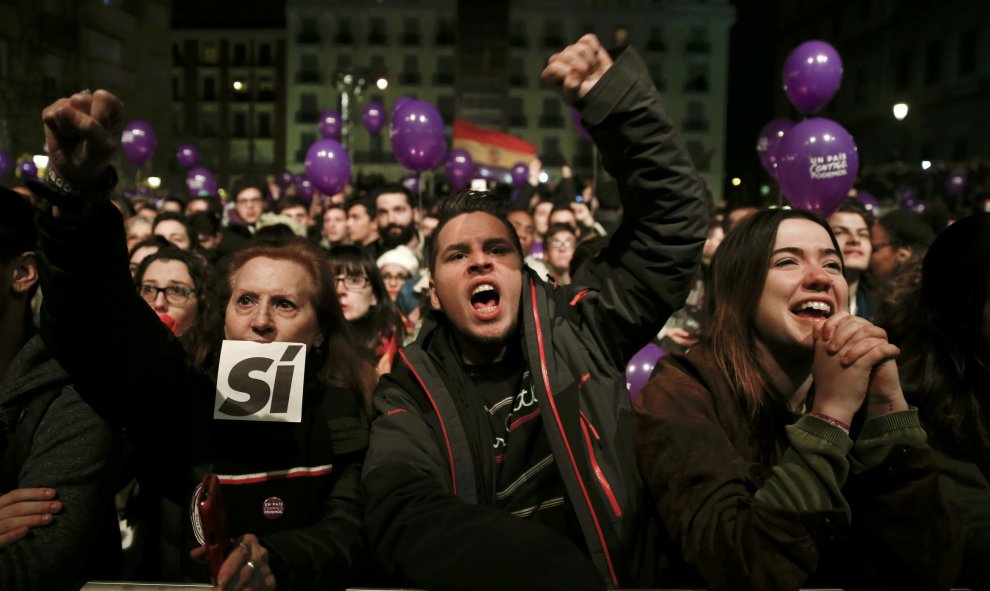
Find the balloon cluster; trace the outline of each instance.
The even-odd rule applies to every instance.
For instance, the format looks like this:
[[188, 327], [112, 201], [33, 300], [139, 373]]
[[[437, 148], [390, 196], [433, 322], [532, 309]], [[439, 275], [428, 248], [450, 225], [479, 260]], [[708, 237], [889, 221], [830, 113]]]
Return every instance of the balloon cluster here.
[[[762, 128], [758, 137], [757, 150], [762, 167], [778, 181], [782, 192], [792, 206], [827, 216], [837, 209], [855, 183], [859, 168], [858, 150], [852, 136], [839, 124], [829, 119], [812, 117], [797, 123], [784, 119], [773, 119]], [[818, 112], [832, 99], [840, 87], [843, 70], [841, 59], [834, 47], [822, 41], [809, 41], [796, 47], [787, 58], [783, 70], [784, 90], [794, 107], [803, 114], [808, 115]]]

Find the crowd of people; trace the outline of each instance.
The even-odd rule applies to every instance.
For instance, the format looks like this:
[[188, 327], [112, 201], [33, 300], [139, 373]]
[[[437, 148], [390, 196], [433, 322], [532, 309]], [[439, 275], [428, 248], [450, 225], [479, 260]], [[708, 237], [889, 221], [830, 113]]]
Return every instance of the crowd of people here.
[[[221, 589], [332, 589], [364, 585], [437, 589], [573, 589], [699, 587], [715, 589], [796, 589], [807, 586], [947, 589], [951, 586], [990, 587], [990, 266], [990, 213], [964, 217], [947, 226], [900, 209], [877, 217], [851, 199], [828, 218], [789, 208], [710, 210], [704, 187], [634, 48], [607, 51], [589, 34], [550, 58], [541, 78], [579, 112], [619, 190], [621, 219], [598, 211], [595, 187], [565, 172], [553, 191], [541, 184], [538, 160], [521, 190], [463, 190], [426, 205], [401, 184], [354, 188], [307, 201], [262, 178], [242, 177], [231, 185], [229, 206], [211, 194], [151, 201], [119, 198], [113, 160], [123, 105], [110, 91], [85, 91], [51, 104], [42, 117], [50, 161], [45, 180], [0, 195], [0, 419], [6, 436], [0, 464], [0, 589], [72, 589], [90, 580], [211, 581]], [[226, 381], [223, 343], [297, 343], [306, 354], [299, 422], [217, 419], [216, 392]], [[201, 530], [189, 512], [208, 473], [219, 480], [232, 548], [212, 575]], [[667, 350], [642, 392], [629, 396], [625, 363], [651, 341]]]

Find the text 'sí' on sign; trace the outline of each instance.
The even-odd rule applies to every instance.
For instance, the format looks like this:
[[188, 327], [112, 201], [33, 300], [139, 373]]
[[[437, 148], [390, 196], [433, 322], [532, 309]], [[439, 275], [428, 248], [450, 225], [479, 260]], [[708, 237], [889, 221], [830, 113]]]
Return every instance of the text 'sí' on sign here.
[[302, 344], [281, 342], [261, 343], [228, 340], [223, 342], [220, 359], [214, 415], [214, 419], [278, 422], [300, 422], [303, 398], [306, 351], [306, 346]]

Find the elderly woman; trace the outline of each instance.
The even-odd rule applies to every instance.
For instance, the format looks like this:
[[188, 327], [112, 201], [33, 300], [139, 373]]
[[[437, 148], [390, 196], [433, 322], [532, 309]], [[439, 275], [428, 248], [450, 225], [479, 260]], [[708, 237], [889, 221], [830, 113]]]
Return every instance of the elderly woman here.
[[[61, 99], [44, 111], [46, 133], [53, 171], [77, 190], [47, 189], [56, 207], [41, 222], [41, 272], [46, 296], [42, 331], [90, 404], [110, 420], [128, 430], [143, 463], [141, 477], [148, 487], [188, 507], [204, 472], [218, 475], [235, 544], [218, 571], [216, 583], [225, 589], [342, 588], [365, 551], [360, 525], [359, 472], [367, 441], [367, 410], [376, 376], [359, 351], [337, 300], [327, 264], [319, 249], [302, 239], [257, 245], [236, 253], [229, 270], [224, 321], [224, 338], [234, 341], [299, 343], [305, 347], [306, 360], [300, 423], [220, 420], [214, 418], [217, 369], [205, 372], [188, 367], [183, 347], [135, 291], [128, 277], [119, 212], [102, 198], [112, 181], [113, 128], [120, 119], [120, 101], [104, 90]], [[181, 570], [166, 570], [161, 577], [207, 579], [207, 572], [186, 560]], [[205, 559], [204, 548], [196, 548], [192, 558]], [[197, 545], [186, 535], [188, 547]]]
[[714, 312], [710, 341], [694, 347], [685, 355], [666, 355], [637, 400], [637, 446], [641, 472], [654, 497], [670, 549], [682, 557], [690, 571], [680, 584], [718, 589], [795, 589], [804, 586], [948, 588], [958, 567], [960, 545], [952, 516], [940, 493], [934, 462], [916, 412], [905, 403], [894, 359], [899, 349], [887, 342], [884, 331], [848, 313], [848, 293], [840, 247], [827, 223], [810, 213], [778, 209], [756, 213], [730, 232], [714, 257], [712, 293]]

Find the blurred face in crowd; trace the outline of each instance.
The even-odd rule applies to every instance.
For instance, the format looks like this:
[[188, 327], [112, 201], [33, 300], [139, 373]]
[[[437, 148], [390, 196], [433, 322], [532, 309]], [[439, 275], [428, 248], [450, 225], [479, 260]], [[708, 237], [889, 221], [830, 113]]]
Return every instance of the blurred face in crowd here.
[[245, 223], [250, 224], [255, 224], [263, 212], [263, 197], [260, 190], [254, 187], [248, 187], [240, 192], [237, 196], [235, 202], [235, 208], [238, 214]]
[[299, 263], [259, 256], [246, 262], [230, 280], [232, 289], [225, 315], [225, 339], [259, 342], [290, 342], [303, 343], [310, 347], [319, 347], [325, 337], [319, 327], [314, 300], [318, 290], [315, 281]]
[[153, 221], [157, 217], [158, 213], [157, 209], [150, 206], [142, 206], [136, 213], [136, 215]]
[[308, 212], [306, 208], [300, 205], [301, 206], [295, 206], [284, 208], [281, 212], [281, 214], [291, 219], [305, 229], [309, 227], [309, 221]]
[[197, 240], [201, 248], [208, 250], [216, 248], [222, 240], [222, 234], [218, 232], [212, 235], [203, 233], [197, 234]]
[[363, 204], [358, 204], [349, 208], [347, 214], [346, 228], [348, 237], [353, 244], [363, 245], [377, 239], [377, 224], [376, 219], [372, 217]]
[[127, 248], [128, 252], [132, 249], [134, 245], [148, 238], [152, 235], [153, 223], [141, 217], [134, 217], [125, 222], [126, 232]]
[[439, 219], [431, 215], [423, 217], [419, 224], [420, 231], [424, 237], [430, 237], [439, 223]]
[[388, 293], [393, 302], [397, 297], [398, 293], [404, 284], [411, 279], [411, 275], [409, 271], [400, 265], [392, 263], [381, 265], [380, 270]]
[[545, 256], [545, 261], [550, 269], [559, 273], [568, 270], [573, 257], [576, 244], [576, 237], [573, 232], [565, 231], [557, 231], [547, 238], [544, 250]]
[[188, 251], [191, 245], [191, 240], [186, 227], [181, 223], [175, 220], [166, 220], [158, 223], [153, 230], [155, 234], [163, 237], [181, 250]]
[[332, 207], [324, 212], [322, 219], [322, 235], [331, 243], [341, 243], [346, 237], [346, 222], [347, 220], [345, 211], [341, 208], [337, 207]]
[[550, 213], [553, 209], [553, 203], [549, 202], [539, 202], [534, 209], [533, 216], [534, 224], [537, 236], [541, 237], [544, 236], [549, 226], [549, 219]]
[[186, 214], [191, 216], [192, 214], [200, 212], [209, 212], [209, 203], [204, 199], [195, 198], [188, 203], [186, 209]]
[[145, 246], [136, 250], [131, 257], [129, 262], [129, 266], [132, 278], [136, 275], [138, 269], [142, 261], [147, 257], [159, 250], [158, 246]]
[[415, 235], [414, 218], [414, 211], [404, 193], [382, 193], [376, 198], [377, 218], [379, 233], [386, 243], [392, 245], [408, 244]]
[[194, 325], [198, 307], [194, 283], [185, 264], [181, 261], [159, 259], [149, 264], [138, 288], [140, 294], [158, 314], [166, 314], [176, 321], [175, 335], [181, 336]]
[[564, 224], [576, 229], [577, 227], [577, 218], [573, 211], [560, 209], [552, 212], [549, 217], [549, 226], [556, 224]]
[[345, 319], [349, 321], [359, 320], [367, 315], [373, 306], [377, 304], [369, 278], [366, 274], [352, 270], [345, 273], [339, 273], [335, 278], [336, 290]]
[[522, 259], [511, 237], [509, 228], [494, 216], [483, 212], [472, 212], [457, 216], [446, 223], [436, 238], [435, 272], [431, 284], [431, 302], [434, 308], [441, 309], [454, 327], [462, 346], [462, 355], [467, 363], [493, 362], [504, 355], [505, 348], [518, 323], [522, 285]]
[[533, 243], [535, 239], [535, 230], [533, 218], [525, 211], [517, 210], [509, 213], [507, 217], [518, 235], [524, 256], [528, 256], [531, 252]]
[[784, 357], [792, 356], [795, 349], [813, 350], [812, 332], [814, 327], [832, 315], [846, 309], [848, 290], [839, 254], [826, 229], [812, 221], [803, 219], [784, 219], [778, 228], [766, 278], [755, 315], [756, 339], [773, 355]]
[[862, 216], [853, 212], [835, 212], [828, 220], [829, 224], [833, 231], [840, 246], [847, 272], [852, 271], [858, 274], [867, 270], [869, 266], [872, 252], [870, 229]]
[[182, 204], [176, 201], [172, 200], [167, 200], [162, 203], [161, 208], [162, 212], [168, 212], [183, 213], [183, 209]]

